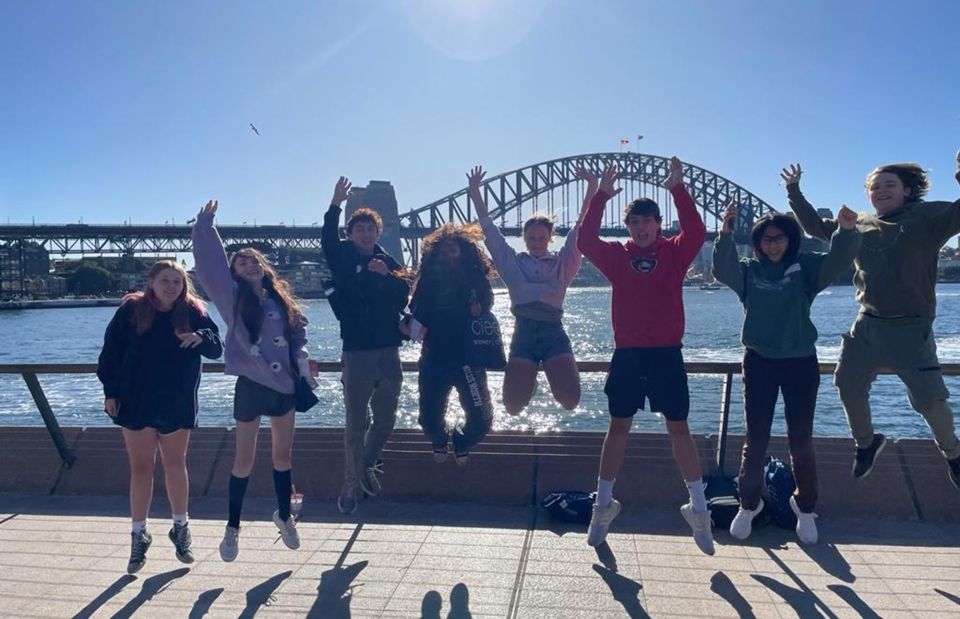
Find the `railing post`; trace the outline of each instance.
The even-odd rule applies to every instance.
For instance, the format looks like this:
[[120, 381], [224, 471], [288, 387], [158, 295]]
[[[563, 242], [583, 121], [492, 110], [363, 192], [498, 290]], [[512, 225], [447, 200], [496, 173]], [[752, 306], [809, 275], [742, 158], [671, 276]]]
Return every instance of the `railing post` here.
[[717, 471], [720, 476], [725, 475], [724, 470], [724, 466], [728, 429], [729, 414], [732, 383], [732, 372], [728, 370], [724, 375], [721, 398], [720, 424], [718, 441], [717, 456]]
[[68, 446], [61, 429], [35, 373], [29, 372], [21, 372], [22, 376], [38, 408], [42, 418], [63, 462], [67, 468], [71, 467], [76, 458]]

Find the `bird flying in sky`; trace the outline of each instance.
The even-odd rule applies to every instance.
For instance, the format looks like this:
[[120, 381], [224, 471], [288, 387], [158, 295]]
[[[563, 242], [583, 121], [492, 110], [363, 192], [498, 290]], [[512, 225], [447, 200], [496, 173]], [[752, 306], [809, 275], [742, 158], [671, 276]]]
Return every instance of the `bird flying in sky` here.
[[256, 126], [252, 123], [249, 124], [249, 125], [253, 132], [257, 134], [258, 136], [260, 135], [259, 131]]

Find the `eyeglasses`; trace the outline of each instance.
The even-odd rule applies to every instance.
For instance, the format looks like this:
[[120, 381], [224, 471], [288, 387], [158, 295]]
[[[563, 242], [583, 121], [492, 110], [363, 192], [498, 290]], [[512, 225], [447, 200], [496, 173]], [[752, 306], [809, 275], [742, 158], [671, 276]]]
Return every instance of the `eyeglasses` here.
[[760, 240], [762, 244], [766, 244], [770, 245], [775, 244], [780, 244], [784, 243], [788, 241], [788, 237], [782, 233], [778, 235], [770, 236], [762, 236]]

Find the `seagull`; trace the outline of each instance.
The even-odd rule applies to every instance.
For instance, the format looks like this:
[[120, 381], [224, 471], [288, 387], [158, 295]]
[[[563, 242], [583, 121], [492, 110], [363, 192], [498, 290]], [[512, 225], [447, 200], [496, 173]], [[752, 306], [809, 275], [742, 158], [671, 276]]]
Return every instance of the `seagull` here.
[[259, 131], [256, 126], [252, 123], [248, 124], [254, 133], [259, 136], [260, 135]]

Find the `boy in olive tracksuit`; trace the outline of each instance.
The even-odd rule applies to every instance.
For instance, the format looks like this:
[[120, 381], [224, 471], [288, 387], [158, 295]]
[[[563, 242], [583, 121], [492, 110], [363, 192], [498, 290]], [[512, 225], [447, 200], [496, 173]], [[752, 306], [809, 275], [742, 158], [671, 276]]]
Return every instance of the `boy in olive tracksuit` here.
[[[322, 228], [321, 244], [334, 281], [334, 290], [328, 297], [340, 324], [345, 404], [345, 482], [337, 504], [342, 513], [352, 513], [357, 506], [361, 491], [374, 497], [381, 489], [376, 462], [394, 427], [402, 377], [399, 348], [404, 338], [398, 328], [400, 314], [408, 304], [409, 284], [401, 275], [403, 267], [377, 244], [382, 228], [382, 221], [376, 212], [363, 208], [354, 212], [346, 223], [347, 241], [339, 238], [340, 206], [350, 193], [350, 182], [342, 176], [338, 182]], [[372, 424], [369, 419], [368, 408], [372, 409]]]
[[[860, 312], [849, 333], [844, 334], [835, 377], [835, 382], [857, 447], [853, 469], [854, 476], [860, 478], [870, 473], [877, 455], [885, 445], [885, 436], [874, 432], [869, 403], [869, 388], [882, 368], [892, 369], [906, 385], [911, 406], [924, 417], [931, 429], [938, 447], [947, 460], [951, 480], [960, 489], [960, 443], [955, 432], [953, 414], [947, 400], [949, 393], [943, 381], [932, 326], [936, 311], [935, 290], [939, 250], [953, 236], [960, 233], [960, 202], [927, 202], [922, 199], [930, 186], [926, 172], [917, 164], [892, 164], [876, 168], [867, 177], [866, 190], [876, 211], [875, 215], [860, 215], [856, 225], [862, 236], [862, 245], [856, 257], [854, 281]], [[800, 166], [783, 171], [791, 207], [806, 232], [817, 238], [826, 239], [836, 230], [837, 222], [821, 218], [799, 190]], [[960, 156], [959, 152], [956, 179], [960, 184]]]

